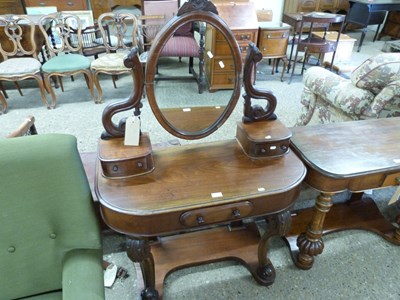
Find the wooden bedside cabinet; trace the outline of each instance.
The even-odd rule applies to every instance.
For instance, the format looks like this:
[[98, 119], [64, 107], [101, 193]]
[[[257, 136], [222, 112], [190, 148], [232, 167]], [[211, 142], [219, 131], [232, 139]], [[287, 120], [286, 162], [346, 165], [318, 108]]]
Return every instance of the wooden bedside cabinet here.
[[[213, 27], [208, 26], [206, 30], [205, 45], [205, 69], [206, 75], [209, 85], [209, 91], [215, 91], [221, 89], [233, 89], [233, 84], [234, 76], [233, 72], [234, 68], [230, 49], [222, 34], [219, 34]], [[250, 42], [257, 43], [258, 31], [258, 22], [254, 3], [245, 2], [236, 4], [226, 3], [216, 4], [219, 15], [227, 24], [232, 31], [237, 41], [242, 54], [243, 62], [246, 56], [248, 46]]]
[[288, 39], [290, 34], [290, 25], [280, 22], [259, 22], [260, 31], [257, 45], [262, 54], [264, 59], [273, 59], [274, 61], [272, 72], [273, 75], [277, 68], [278, 60], [282, 59], [284, 63], [284, 67], [282, 71], [281, 80], [283, 80], [284, 71], [287, 67], [289, 62], [286, 55], [288, 43]]

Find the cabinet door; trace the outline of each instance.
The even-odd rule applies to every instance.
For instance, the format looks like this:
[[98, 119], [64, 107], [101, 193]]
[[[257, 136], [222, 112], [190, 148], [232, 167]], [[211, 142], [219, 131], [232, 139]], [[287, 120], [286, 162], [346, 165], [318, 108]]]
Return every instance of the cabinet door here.
[[25, 13], [24, 10], [21, 0], [1, 0], [0, 3], [0, 14], [23, 14]]
[[348, 0], [338, 0], [337, 2], [336, 9], [337, 13], [339, 11], [346, 11], [346, 13], [349, 9], [350, 5]]
[[336, 0], [320, 0], [319, 6], [318, 9], [319, 11], [328, 12], [334, 13], [336, 8]]

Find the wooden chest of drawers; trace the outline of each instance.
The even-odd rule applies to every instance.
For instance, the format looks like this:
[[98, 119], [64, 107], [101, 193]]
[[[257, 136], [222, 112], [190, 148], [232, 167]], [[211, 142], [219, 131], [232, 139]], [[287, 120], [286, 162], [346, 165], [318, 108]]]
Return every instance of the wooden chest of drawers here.
[[0, 14], [23, 14], [25, 13], [24, 10], [21, 0], [1, 0], [0, 3]]
[[88, 9], [87, 0], [35, 0], [25, 0], [25, 6], [27, 7], [50, 6], [56, 6], [58, 11], [63, 11], [82, 10], [86, 10]]
[[[210, 91], [214, 91], [220, 89], [232, 89], [234, 81], [234, 67], [230, 49], [223, 35], [210, 26], [207, 25], [205, 41], [205, 71], [209, 86]], [[258, 33], [258, 22], [255, 8], [253, 3], [238, 3], [234, 4], [217, 4], [216, 6], [220, 17], [226, 22], [233, 33], [237, 41], [241, 51], [243, 60], [245, 60], [247, 48], [250, 42], [257, 43]]]

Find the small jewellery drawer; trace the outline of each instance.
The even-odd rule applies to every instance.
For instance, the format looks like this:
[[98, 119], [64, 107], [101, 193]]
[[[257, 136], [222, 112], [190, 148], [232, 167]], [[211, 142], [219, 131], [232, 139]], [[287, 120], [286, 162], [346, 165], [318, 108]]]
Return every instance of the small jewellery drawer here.
[[104, 176], [111, 178], [116, 177], [114, 178], [128, 177], [133, 175], [133, 174], [137, 175], [147, 173], [154, 169], [154, 165], [153, 160], [151, 154], [149, 154], [143, 157], [138, 157], [127, 160], [105, 161], [101, 161], [102, 168]]
[[180, 222], [184, 225], [189, 227], [200, 226], [228, 221], [232, 221], [240, 219], [250, 215], [253, 209], [253, 204], [248, 201], [238, 203], [206, 208], [189, 211], [182, 214], [180, 218]]

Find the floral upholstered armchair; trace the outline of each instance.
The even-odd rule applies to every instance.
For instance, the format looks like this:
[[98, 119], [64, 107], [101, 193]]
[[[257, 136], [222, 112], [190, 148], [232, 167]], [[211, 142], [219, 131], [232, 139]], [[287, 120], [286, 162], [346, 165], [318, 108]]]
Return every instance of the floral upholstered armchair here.
[[321, 67], [312, 67], [308, 69], [303, 78], [304, 88], [300, 102], [304, 105], [302, 113], [297, 122], [296, 126], [301, 126], [309, 124], [326, 123], [373, 118], [382, 118], [400, 116], [400, 53], [382, 53], [367, 60], [352, 72], [350, 79], [346, 79]]

